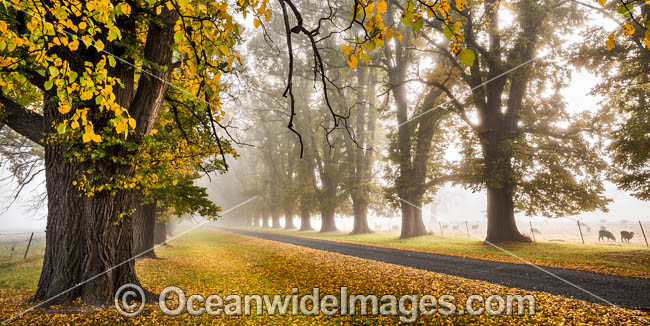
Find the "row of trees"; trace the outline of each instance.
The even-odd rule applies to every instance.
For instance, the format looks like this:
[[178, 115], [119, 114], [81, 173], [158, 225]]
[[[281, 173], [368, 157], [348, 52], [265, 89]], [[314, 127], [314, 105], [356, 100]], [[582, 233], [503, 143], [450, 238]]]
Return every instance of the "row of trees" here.
[[[354, 216], [353, 233], [370, 232], [367, 221], [368, 209], [387, 216], [387, 203], [400, 210], [402, 238], [426, 234], [421, 211], [439, 187], [448, 181], [487, 194], [488, 242], [530, 241], [517, 230], [515, 212], [552, 217], [574, 215], [584, 211], [605, 210], [610, 200], [603, 195], [606, 177], [641, 198], [647, 198], [648, 158], [644, 145], [647, 141], [648, 47], [644, 44], [645, 30], [638, 28], [635, 35], [621, 39], [612, 51], [604, 43], [608, 36], [600, 26], [591, 24], [595, 13], [617, 10], [611, 2], [604, 9], [561, 1], [484, 1], [465, 10], [450, 8], [459, 23], [455, 32], [448, 30], [449, 25], [434, 18], [405, 22], [405, 10], [426, 12], [427, 5], [410, 2], [389, 2], [381, 16], [383, 24], [395, 30], [393, 39], [384, 39], [380, 48], [359, 53], [349, 49], [350, 38], [326, 38], [321, 55], [328, 68], [328, 89], [319, 88], [310, 74], [311, 54], [307, 41], [294, 47], [297, 65], [293, 87], [297, 130], [306, 137], [301, 144], [284, 126], [292, 104], [281, 96], [286, 65], [278, 51], [276, 59], [266, 57], [275, 44], [263, 41], [284, 35], [281, 22], [264, 24], [265, 35], [247, 43], [248, 67], [252, 77], [246, 84], [251, 99], [237, 104], [252, 109], [246, 118], [257, 125], [266, 122], [250, 140], [264, 154], [244, 153], [252, 158], [247, 175], [241, 178], [247, 193], [261, 195], [266, 201], [250, 214], [261, 220], [247, 223], [280, 228], [280, 215], [285, 214], [285, 228], [293, 228], [294, 210], [299, 209], [302, 229], [311, 229], [310, 215], [317, 212], [322, 220], [321, 232], [335, 230], [334, 213]], [[604, 80], [593, 92], [609, 99], [598, 114], [579, 108], [568, 108], [561, 94], [573, 71], [586, 67]], [[449, 45], [460, 35], [475, 59], [468, 62]], [[336, 27], [347, 23], [352, 10], [341, 3], [331, 21]], [[460, 159], [452, 160], [446, 152], [451, 147], [460, 148]], [[368, 62], [350, 60], [350, 53], [364, 55]], [[320, 32], [326, 35], [337, 28], [322, 24]], [[329, 110], [347, 118], [338, 125]], [[353, 37], [371, 29], [367, 23], [365, 30], [352, 28]], [[584, 46], [571, 45], [570, 39], [585, 39]], [[642, 6], [634, 14], [643, 16], [649, 9]], [[341, 59], [336, 50], [341, 48], [349, 57]], [[304, 146], [302, 159], [296, 161], [300, 145]], [[576, 32], [578, 26], [588, 26], [585, 33]], [[367, 14], [370, 18], [380, 8], [374, 7]], [[315, 4], [301, 4], [305, 12]], [[364, 46], [369, 42], [356, 38]]]

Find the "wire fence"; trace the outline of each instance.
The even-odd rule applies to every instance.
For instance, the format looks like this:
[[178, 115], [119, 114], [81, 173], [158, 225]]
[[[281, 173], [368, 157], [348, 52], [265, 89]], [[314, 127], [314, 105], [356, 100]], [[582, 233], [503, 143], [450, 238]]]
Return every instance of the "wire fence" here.
[[[560, 221], [531, 221], [524, 222], [518, 220], [518, 227], [520, 232], [535, 241], [552, 242], [561, 242], [625, 246], [632, 246], [650, 248], [650, 223], [642, 221], [602, 222]], [[430, 223], [428, 230], [435, 235], [453, 237], [484, 237], [487, 230], [487, 223], [475, 221], [447, 222], [440, 222]]]
[[45, 252], [45, 231], [37, 231], [34, 232], [0, 233], [0, 264], [3, 265], [35, 259], [39, 259], [43, 257]]

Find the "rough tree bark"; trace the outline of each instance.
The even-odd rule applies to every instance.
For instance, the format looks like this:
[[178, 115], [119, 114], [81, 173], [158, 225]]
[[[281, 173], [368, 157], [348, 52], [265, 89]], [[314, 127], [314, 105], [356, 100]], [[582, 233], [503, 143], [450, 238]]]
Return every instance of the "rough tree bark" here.
[[133, 225], [133, 237], [134, 235], [133, 252], [134, 256], [139, 255], [138, 258], [156, 258], [153, 248], [154, 246], [154, 237], [157, 211], [155, 202], [146, 204], [142, 204], [140, 197], [141, 193], [138, 193], [134, 198], [134, 203], [133, 207], [137, 210], [134, 212]]
[[166, 240], [168, 231], [167, 228], [167, 222], [160, 221], [156, 221], [155, 225], [154, 236], [154, 244], [157, 245], [166, 245]]

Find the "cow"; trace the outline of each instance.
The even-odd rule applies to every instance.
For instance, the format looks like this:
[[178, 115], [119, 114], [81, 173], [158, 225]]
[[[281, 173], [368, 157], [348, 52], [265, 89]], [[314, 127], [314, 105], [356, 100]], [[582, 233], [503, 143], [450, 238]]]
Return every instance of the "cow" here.
[[458, 230], [459, 226], [458, 225], [454, 225], [452, 226], [453, 230]]
[[475, 224], [471, 226], [471, 229], [474, 230], [478, 230], [479, 224]]
[[616, 240], [613, 234], [610, 232], [606, 230], [600, 230], [599, 232], [599, 236], [598, 240], [600, 241], [604, 238], [606, 238], [609, 240], [611, 240], [616, 241]]
[[623, 242], [627, 242], [629, 245], [629, 240], [634, 236], [634, 232], [621, 231], [621, 241]]
[[442, 228], [446, 230], [447, 228], [448, 230], [448, 225], [447, 224], [443, 224], [442, 227]]

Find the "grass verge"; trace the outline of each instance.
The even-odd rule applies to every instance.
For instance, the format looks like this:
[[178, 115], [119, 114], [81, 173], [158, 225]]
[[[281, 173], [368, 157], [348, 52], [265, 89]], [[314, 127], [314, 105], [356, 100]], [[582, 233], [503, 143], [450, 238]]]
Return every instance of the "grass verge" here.
[[497, 245], [508, 252], [483, 243], [482, 239], [474, 238], [443, 237], [432, 235], [403, 239], [399, 239], [399, 234], [393, 233], [376, 233], [352, 235], [347, 232], [331, 232], [321, 233], [314, 231], [304, 231], [261, 228], [245, 228], [249, 230], [259, 232], [269, 232], [287, 235], [306, 237], [384, 247], [394, 248], [471, 258], [523, 264], [528, 262], [541, 266], [581, 270], [599, 273], [650, 279], [650, 250], [634, 247], [549, 242], [517, 243], [505, 243]]

